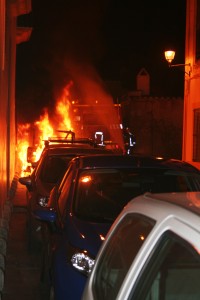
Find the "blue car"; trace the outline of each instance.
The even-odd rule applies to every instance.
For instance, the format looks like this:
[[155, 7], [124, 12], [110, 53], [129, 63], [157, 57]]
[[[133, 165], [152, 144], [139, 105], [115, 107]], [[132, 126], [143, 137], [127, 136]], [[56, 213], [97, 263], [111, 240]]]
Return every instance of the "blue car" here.
[[43, 228], [43, 238], [44, 244], [41, 280], [47, 292], [47, 299], [65, 300], [70, 299], [76, 300], [81, 299], [88, 275], [91, 271], [95, 261], [95, 258], [112, 224], [127, 203], [133, 198], [146, 192], [158, 193], [167, 192], [200, 191], [200, 171], [191, 165], [179, 160], [171, 159], [164, 159], [153, 157], [147, 157], [139, 155], [109, 155], [94, 155], [82, 156], [72, 159], [68, 168], [62, 180], [51, 192], [48, 206], [44, 208], [39, 208], [34, 211], [34, 216], [47, 225]]

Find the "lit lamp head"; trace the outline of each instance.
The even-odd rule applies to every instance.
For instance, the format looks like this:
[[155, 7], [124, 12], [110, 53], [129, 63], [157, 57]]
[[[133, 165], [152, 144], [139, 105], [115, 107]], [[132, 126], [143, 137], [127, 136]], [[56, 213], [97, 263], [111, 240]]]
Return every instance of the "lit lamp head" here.
[[[169, 67], [184, 67], [184, 69], [183, 69], [186, 75], [187, 74], [189, 76], [190, 76], [191, 70], [191, 65], [190, 63], [182, 64], [172, 64], [172, 62], [175, 56], [175, 51], [171, 50], [168, 50], [164, 52], [165, 56], [166, 61], [167, 60]], [[185, 67], [187, 67], [186, 71], [185, 68]]]
[[164, 52], [165, 56], [165, 58], [169, 64], [170, 66], [175, 56], [175, 51], [171, 50], [168, 50]]

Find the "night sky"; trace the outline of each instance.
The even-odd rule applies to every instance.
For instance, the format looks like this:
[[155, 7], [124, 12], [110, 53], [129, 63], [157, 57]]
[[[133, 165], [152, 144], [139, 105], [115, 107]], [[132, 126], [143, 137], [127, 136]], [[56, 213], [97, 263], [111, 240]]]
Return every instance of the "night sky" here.
[[62, 89], [70, 80], [74, 81], [74, 96], [82, 98], [89, 92], [84, 90], [82, 80], [85, 76], [100, 83], [107, 81], [119, 81], [124, 90], [136, 90], [136, 75], [143, 67], [148, 71], [151, 81], [150, 91], [152, 96], [183, 96], [183, 88], [184, 72], [177, 68], [169, 69], [163, 53], [166, 48], [173, 47], [176, 51], [176, 57], [174, 63], [184, 63], [185, 33], [185, 0], [172, 0], [164, 2], [152, 1], [114, 0], [92, 0], [88, 1], [78, 0], [32, 0], [32, 11], [29, 15], [18, 17], [18, 26], [31, 26], [33, 30], [30, 40], [17, 46], [16, 87], [16, 99], [19, 122], [30, 121], [39, 115], [43, 106], [52, 107], [55, 99]]

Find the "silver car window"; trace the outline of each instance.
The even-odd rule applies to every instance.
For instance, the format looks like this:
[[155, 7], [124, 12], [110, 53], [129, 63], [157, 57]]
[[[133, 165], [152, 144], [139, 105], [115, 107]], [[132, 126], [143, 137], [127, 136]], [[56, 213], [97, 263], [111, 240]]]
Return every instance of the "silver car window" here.
[[193, 247], [193, 246], [171, 232], [168, 231], [163, 234], [155, 248], [150, 258], [147, 262], [133, 289], [129, 299], [148, 300], [152, 299], [157, 300], [165, 299], [166, 300], [178, 299], [185, 300], [200, 300], [200, 286], [199, 282], [200, 274], [200, 255]]
[[102, 256], [98, 262], [97, 269], [96, 267], [94, 280], [92, 288], [96, 299], [97, 300], [107, 299], [112, 300], [116, 299], [117, 294], [126, 275], [136, 255], [154, 226], [156, 221], [137, 214], [130, 214], [125, 216], [115, 229], [109, 241], [107, 244]]

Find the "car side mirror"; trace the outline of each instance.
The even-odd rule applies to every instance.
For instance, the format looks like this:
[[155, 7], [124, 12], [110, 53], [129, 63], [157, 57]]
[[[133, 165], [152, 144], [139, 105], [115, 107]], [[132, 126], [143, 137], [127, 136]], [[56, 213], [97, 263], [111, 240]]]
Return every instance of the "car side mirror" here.
[[19, 182], [23, 185], [25, 185], [29, 192], [30, 190], [31, 192], [32, 187], [32, 184], [31, 177], [29, 176], [25, 177], [21, 177], [19, 178]]
[[31, 177], [29, 176], [25, 177], [21, 177], [20, 176], [19, 181], [22, 185], [29, 186], [31, 185]]

